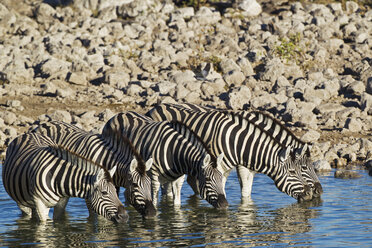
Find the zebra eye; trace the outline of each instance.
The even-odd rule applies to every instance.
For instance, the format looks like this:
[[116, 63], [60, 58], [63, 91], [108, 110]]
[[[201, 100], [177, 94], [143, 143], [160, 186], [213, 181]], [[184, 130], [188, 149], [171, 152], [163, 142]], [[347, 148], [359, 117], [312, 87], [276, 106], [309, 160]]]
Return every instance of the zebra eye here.
[[109, 192], [108, 194], [108, 191], [102, 191], [102, 195], [104, 196], [108, 196]]

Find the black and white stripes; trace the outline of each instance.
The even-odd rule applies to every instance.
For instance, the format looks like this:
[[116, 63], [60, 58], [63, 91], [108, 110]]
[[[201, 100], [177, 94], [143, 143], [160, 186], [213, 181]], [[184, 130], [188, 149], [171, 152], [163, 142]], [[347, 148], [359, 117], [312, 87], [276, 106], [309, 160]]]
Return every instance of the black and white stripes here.
[[15, 200], [22, 211], [30, 216], [34, 211], [40, 221], [44, 221], [48, 219], [49, 208], [55, 207], [54, 217], [62, 212], [66, 205], [69, 197], [77, 197], [84, 198], [91, 203], [88, 207], [92, 210], [110, 220], [117, 222], [125, 222], [128, 218], [126, 211], [117, 196], [115, 188], [111, 177], [117, 168], [115, 167], [108, 171], [100, 165], [87, 158], [53, 142], [50, 138], [36, 133], [27, 133], [18, 137], [12, 141], [7, 150], [6, 156], [3, 167], [2, 175], [4, 186], [9, 195]]
[[[244, 112], [220, 111], [189, 104], [178, 105], [168, 104], [163, 104], [155, 107], [147, 114], [155, 120], [159, 120], [179, 121], [183, 123], [191, 129], [206, 143], [210, 145], [213, 153], [216, 154], [223, 152], [225, 155], [223, 162], [224, 169], [228, 171], [236, 166], [242, 188], [242, 197], [249, 197], [251, 193], [251, 188], [253, 177], [252, 171], [266, 174], [272, 178], [280, 190], [292, 196], [300, 201], [307, 200], [312, 198], [313, 191], [303, 177], [303, 172], [298, 164], [300, 160], [295, 155], [292, 145], [283, 143], [284, 139], [291, 139], [298, 142], [297, 138], [289, 137], [289, 130], [278, 124], [271, 126], [263, 123], [273, 123], [272, 119], [264, 115], [258, 115], [258, 119], [252, 118], [247, 118], [250, 112]], [[310, 176], [306, 177], [309, 181], [314, 180], [313, 186], [317, 183], [311, 176], [315, 176], [310, 173], [311, 169], [305, 169]]]
[[104, 165], [108, 170], [116, 166], [117, 170], [113, 177], [114, 184], [117, 188], [121, 187], [125, 187], [125, 197], [129, 204], [133, 205], [144, 217], [154, 216], [156, 212], [151, 197], [151, 181], [146, 172], [151, 168], [152, 162], [151, 158], [145, 163], [140, 155], [126, 137], [118, 133], [115, 135], [115, 139], [119, 139], [120, 143], [116, 142], [112, 139], [105, 139], [100, 135], [87, 132], [73, 125], [61, 122], [51, 121], [53, 122], [44, 123], [40, 125], [33, 131], [51, 138], [56, 144], [61, 145], [69, 149], [90, 159], [95, 162]]
[[[155, 205], [157, 201], [158, 193], [161, 184], [172, 182], [175, 205], [180, 205], [180, 192], [183, 181], [184, 174], [195, 176], [199, 181], [199, 190], [201, 197], [205, 199], [212, 205], [217, 208], [223, 208], [227, 207], [224, 189], [224, 178], [219, 164], [219, 160], [212, 158], [203, 145], [194, 145], [182, 135], [172, 128], [171, 123], [164, 121], [160, 122], [154, 121], [150, 118], [134, 112], [124, 112], [115, 116], [107, 122], [102, 132], [102, 136], [106, 139], [114, 139], [118, 131], [128, 137], [136, 148], [144, 158], [152, 157], [154, 161], [151, 171], [153, 199]], [[195, 138], [194, 143], [199, 141]], [[189, 136], [193, 135], [190, 131]]]

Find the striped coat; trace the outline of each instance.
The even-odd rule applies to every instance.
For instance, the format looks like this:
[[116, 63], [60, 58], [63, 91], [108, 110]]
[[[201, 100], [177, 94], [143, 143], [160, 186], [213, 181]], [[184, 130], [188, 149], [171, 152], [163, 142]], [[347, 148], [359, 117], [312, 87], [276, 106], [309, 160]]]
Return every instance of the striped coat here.
[[287, 146], [281, 142], [279, 138], [272, 135], [272, 133], [265, 128], [250, 120], [238, 112], [213, 110], [190, 104], [177, 105], [171, 104], [163, 104], [155, 107], [146, 114], [159, 121], [164, 120], [182, 122], [192, 130], [206, 143], [210, 145], [213, 154], [217, 154], [223, 152], [225, 155], [223, 162], [224, 170], [227, 172], [236, 166], [242, 189], [242, 197], [250, 197], [253, 178], [252, 172], [264, 173], [273, 179], [278, 189], [301, 201], [311, 199], [313, 192], [308, 184], [303, 177], [295, 157], [291, 146]]
[[7, 149], [6, 156], [3, 167], [2, 176], [5, 189], [12, 199], [16, 201], [21, 210], [26, 214], [31, 215], [33, 211], [39, 220], [46, 221], [48, 218], [49, 209], [54, 206], [54, 218], [58, 217], [62, 212], [66, 206], [69, 197], [77, 197], [86, 199], [90, 202], [89, 209], [110, 220], [117, 222], [124, 222], [129, 218], [122, 204], [118, 198], [112, 180], [112, 176], [116, 169], [116, 166], [109, 171], [100, 165], [82, 156], [54, 143], [50, 138], [36, 133], [26, 133], [13, 140]]

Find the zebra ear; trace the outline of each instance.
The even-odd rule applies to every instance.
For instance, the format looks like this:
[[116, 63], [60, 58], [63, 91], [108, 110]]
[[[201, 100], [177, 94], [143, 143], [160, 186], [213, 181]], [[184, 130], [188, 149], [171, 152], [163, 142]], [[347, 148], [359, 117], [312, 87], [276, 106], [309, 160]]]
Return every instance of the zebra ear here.
[[103, 169], [99, 169], [99, 171], [97, 175], [96, 174], [96, 179], [94, 183], [95, 185], [99, 182], [105, 178], [105, 170]]
[[307, 144], [305, 144], [302, 149], [301, 151], [301, 155], [300, 153], [301, 157], [305, 155], [305, 154], [308, 149], [308, 148]]
[[136, 158], [133, 158], [130, 165], [129, 172], [131, 173], [136, 170], [137, 166], [138, 166], [138, 162]]
[[145, 164], [145, 170], [147, 171], [151, 169], [153, 163], [153, 159], [151, 158], [147, 160]]
[[118, 166], [115, 166], [109, 170], [109, 175], [110, 173], [111, 179], [113, 177], [116, 171], [117, 167]]
[[203, 164], [202, 168], [204, 169], [205, 168], [210, 164], [211, 158], [209, 154], [208, 154], [204, 157]]
[[221, 166], [224, 157], [224, 153], [222, 153], [218, 155], [217, 160], [217, 169], [222, 172], [223, 172], [222, 164]]
[[280, 158], [281, 162], [283, 162], [287, 160], [290, 154], [291, 150], [291, 146], [286, 147], [283, 151], [282, 149], [282, 152], [280, 154]]

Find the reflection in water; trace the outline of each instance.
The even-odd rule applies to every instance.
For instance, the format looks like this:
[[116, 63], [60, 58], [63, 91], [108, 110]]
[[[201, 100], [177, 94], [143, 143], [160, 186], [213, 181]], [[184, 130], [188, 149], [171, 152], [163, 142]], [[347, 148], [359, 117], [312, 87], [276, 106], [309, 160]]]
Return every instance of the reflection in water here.
[[312, 229], [309, 219], [316, 218], [318, 213], [314, 208], [320, 206], [321, 202], [308, 202], [300, 204], [295, 203], [282, 208], [262, 210], [255, 205], [254, 201], [250, 200], [237, 205], [232, 205], [226, 210], [218, 210], [202, 205], [198, 197], [193, 196], [188, 198], [181, 208], [173, 208], [169, 202], [163, 199], [159, 204], [158, 214], [155, 218], [144, 219], [132, 208], [128, 208], [130, 220], [127, 224], [114, 224], [100, 217], [94, 216], [71, 220], [67, 213], [57, 221], [50, 221], [41, 226], [36, 220], [30, 220], [23, 217], [17, 219], [13, 229], [6, 233], [7, 240], [3, 245], [7, 246], [34, 245], [40, 247], [63, 247], [69, 244], [69, 246], [84, 247], [131, 246], [179, 246], [208, 245], [228, 246], [232, 244], [243, 244], [248, 246], [269, 245], [281, 243], [288, 244], [307, 244], [303, 241], [294, 239], [294, 234], [308, 232]]
[[[325, 244], [335, 247], [350, 246], [363, 247], [365, 242], [369, 242], [372, 223], [370, 203], [372, 199], [372, 193], [369, 189], [370, 179], [367, 174], [366, 178], [349, 181], [345, 188], [345, 181], [336, 179], [332, 176], [320, 179], [326, 180], [323, 198], [298, 204], [294, 202], [285, 203], [289, 198], [269, 187], [275, 187], [270, 181], [263, 177], [257, 176], [257, 183], [261, 186], [252, 195], [253, 200], [248, 198], [240, 202], [239, 187], [238, 182], [229, 184], [227, 188], [230, 204], [228, 210], [217, 210], [212, 208], [206, 203], [195, 196], [187, 197], [192, 194], [191, 189], [182, 196], [183, 201], [181, 208], [175, 208], [164, 197], [159, 203], [157, 217], [145, 219], [132, 207], [128, 207], [129, 222], [125, 224], [114, 224], [100, 217], [88, 216], [84, 201], [72, 200], [67, 208], [67, 213], [59, 220], [41, 225], [36, 221], [20, 217], [20, 212], [16, 205], [5, 192], [0, 181], [0, 247], [17, 247], [26, 245], [32, 247], [150, 247], [190, 247], [194, 246], [227, 247], [240, 245], [244, 247], [265, 246], [321, 246]], [[365, 247], [372, 247], [370, 242]]]

